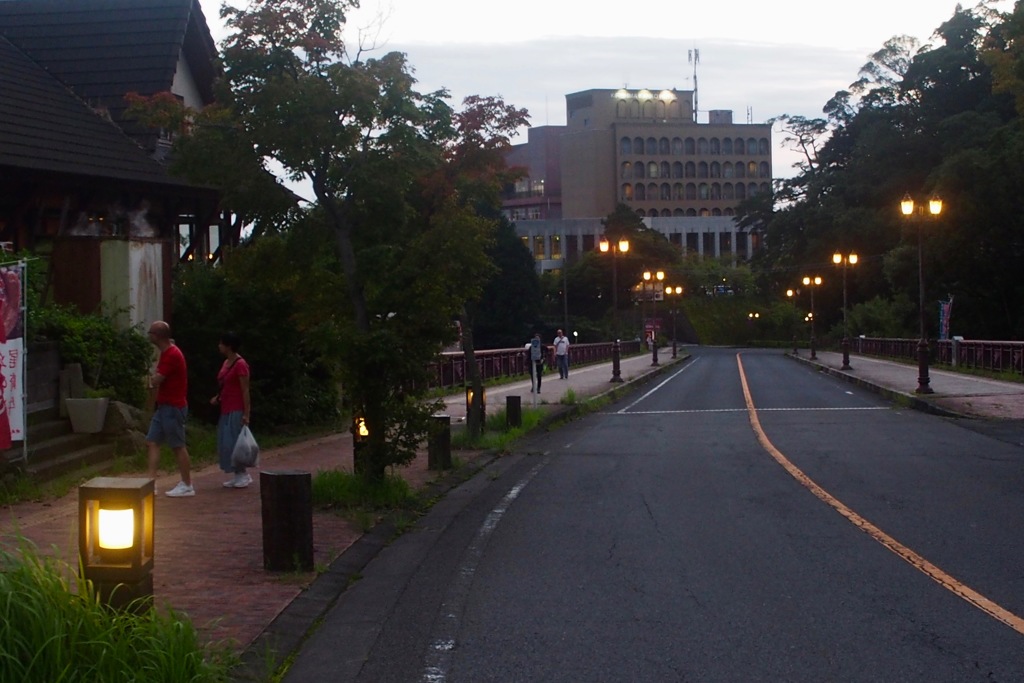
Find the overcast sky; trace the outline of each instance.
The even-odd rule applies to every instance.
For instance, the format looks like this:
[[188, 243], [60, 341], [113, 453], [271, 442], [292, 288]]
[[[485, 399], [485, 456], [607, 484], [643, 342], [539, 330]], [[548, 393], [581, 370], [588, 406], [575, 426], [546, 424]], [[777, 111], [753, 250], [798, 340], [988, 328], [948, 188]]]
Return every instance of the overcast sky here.
[[[858, 69], [892, 36], [906, 34], [928, 43], [937, 27], [952, 16], [957, 0], [705, 0], [652, 0], [611, 4], [592, 0], [519, 0], [515, 2], [468, 0], [361, 0], [362, 8], [349, 16], [349, 45], [357, 44], [360, 34], [373, 37], [378, 53], [395, 50], [407, 53], [422, 92], [447, 88], [455, 105], [468, 95], [499, 95], [508, 103], [529, 110], [532, 125], [565, 124], [565, 94], [595, 88], [693, 89], [693, 66], [688, 63], [688, 51], [698, 49], [701, 57], [697, 69], [699, 110], [732, 109], [735, 122], [759, 122], [784, 114], [819, 117], [826, 101], [858, 78]], [[775, 134], [774, 176], [791, 177], [794, 154], [780, 149], [781, 135]], [[200, 0], [217, 42], [225, 35], [219, 19], [220, 0]], [[1008, 0], [995, 5], [1008, 12], [1014, 3]]]

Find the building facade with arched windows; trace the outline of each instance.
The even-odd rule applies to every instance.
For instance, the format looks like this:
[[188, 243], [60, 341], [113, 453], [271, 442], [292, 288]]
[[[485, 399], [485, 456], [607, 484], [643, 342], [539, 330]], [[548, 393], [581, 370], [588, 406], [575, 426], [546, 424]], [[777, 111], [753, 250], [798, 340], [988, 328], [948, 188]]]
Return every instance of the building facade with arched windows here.
[[505, 194], [504, 209], [544, 269], [558, 266], [575, 251], [567, 241], [584, 226], [611, 213], [620, 202], [634, 208], [649, 226], [659, 231], [685, 251], [747, 259], [757, 247], [756, 236], [737, 229], [734, 218], [737, 205], [746, 198], [771, 191], [772, 149], [770, 124], [734, 123], [731, 110], [711, 110], [703, 123], [694, 114], [694, 92], [685, 90], [620, 90], [594, 89], [567, 95], [567, 125], [531, 128], [527, 143], [515, 146], [508, 157], [510, 164], [524, 168], [527, 174]]

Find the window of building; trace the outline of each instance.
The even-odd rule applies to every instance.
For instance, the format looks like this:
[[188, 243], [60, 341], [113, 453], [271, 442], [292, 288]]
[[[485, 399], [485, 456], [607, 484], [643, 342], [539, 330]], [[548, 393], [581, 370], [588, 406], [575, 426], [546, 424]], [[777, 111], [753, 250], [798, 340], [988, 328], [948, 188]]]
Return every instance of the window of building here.
[[698, 195], [699, 199], [704, 200], [708, 200], [710, 193], [709, 185], [706, 183], [700, 183], [698, 186]]
[[646, 211], [643, 209], [637, 209], [636, 212], [638, 216], [642, 217], [646, 217]]
[[526, 217], [530, 220], [539, 220], [542, 218], [541, 211], [541, 207], [529, 207], [527, 211], [528, 216]]
[[723, 214], [722, 213], [721, 209], [717, 208], [713, 208], [711, 211], [711, 215], [714, 216], [720, 216]]
[[638, 183], [635, 187], [635, 199], [638, 201], [642, 201], [646, 200], [646, 187], [642, 183]]
[[721, 155], [721, 149], [720, 140], [717, 138], [712, 138], [710, 141], [710, 153], [713, 155]]
[[698, 155], [703, 156], [709, 154], [709, 149], [708, 140], [702, 137], [698, 139], [697, 144]]
[[649, 162], [647, 166], [647, 178], [659, 178], [659, 165], [655, 162]]
[[730, 208], [726, 208], [723, 212], [724, 217], [725, 216], [730, 216], [730, 217], [735, 215], [735, 213], [734, 209]]
[[735, 199], [735, 194], [734, 187], [732, 183], [725, 183], [723, 186], [723, 199], [727, 200], [731, 200]]
[[550, 259], [561, 259], [562, 257], [561, 235], [552, 235], [550, 238], [551, 254]]
[[660, 163], [660, 177], [665, 178], [671, 178], [671, 167], [668, 161]]
[[633, 168], [634, 174], [634, 178], [641, 179], [645, 177], [645, 166], [643, 162], [635, 162]]
[[699, 214], [702, 217], [707, 217], [711, 214], [707, 208], [701, 208]]
[[648, 155], [657, 155], [657, 141], [654, 137], [650, 137], [646, 139], [645, 152]]
[[686, 200], [693, 201], [697, 200], [697, 187], [695, 183], [688, 183], [686, 186]]
[[654, 183], [649, 183], [647, 189], [647, 198], [652, 201], [657, 199], [659, 195], [658, 185]]
[[686, 138], [685, 143], [685, 154], [690, 155], [694, 155], [696, 152], [696, 143], [694, 138]]
[[710, 163], [710, 178], [720, 178], [722, 174], [721, 169], [721, 165], [718, 161]]
[[628, 162], [624, 162], [621, 166], [621, 179], [631, 179], [633, 174], [632, 171], [633, 167], [632, 163]]
[[545, 193], [545, 179], [540, 179], [531, 181], [531, 195], [537, 197], [543, 197]]
[[686, 163], [685, 168], [685, 178], [696, 178], [696, 164], [692, 161]]
[[759, 191], [764, 194], [766, 194], [770, 193], [770, 185], [767, 183], [761, 183], [759, 187]]
[[770, 178], [770, 168], [768, 162], [761, 162], [759, 165], [759, 178]]
[[732, 162], [725, 162], [722, 169], [724, 178], [730, 178], [734, 177], [734, 168]]
[[672, 215], [675, 217], [682, 217], [686, 214], [685, 213], [683, 209], [677, 208], [678, 209], [674, 209]]
[[540, 260], [545, 259], [545, 240], [544, 236], [534, 236], [533, 241], [533, 254], [535, 259]]
[[671, 178], [683, 178], [683, 164], [680, 162], [674, 162], [672, 165], [672, 169]]
[[695, 209], [691, 208], [690, 208], [686, 210], [686, 216], [689, 217], [695, 217], [697, 214]]
[[737, 138], [735, 141], [735, 154], [742, 155], [746, 153], [745, 150], [746, 149], [744, 141], [742, 138]]
[[621, 194], [620, 198], [624, 201], [631, 201], [633, 198], [633, 187], [630, 183], [626, 183], [621, 186]]
[[644, 143], [642, 138], [636, 137], [633, 141], [634, 154], [643, 154], [644, 150]]
[[746, 144], [747, 154], [752, 155], [757, 154], [758, 147], [756, 139], [752, 138], [747, 138]]
[[666, 156], [670, 154], [670, 143], [668, 139], [663, 137], [659, 139], [659, 154]]
[[726, 138], [722, 140], [722, 153], [725, 155], [733, 155], [733, 140], [730, 138]]
[[682, 183], [675, 183], [673, 186], [672, 199], [680, 200], [684, 199], [684, 187]]
[[759, 154], [767, 156], [769, 153], [769, 142], [767, 138], [761, 138], [758, 144], [758, 148]]
[[683, 153], [683, 143], [682, 139], [678, 137], [674, 137], [672, 140], [672, 154], [676, 156], [681, 156]]
[[738, 162], [735, 166], [735, 178], [746, 178], [746, 166], [742, 162]]
[[709, 168], [707, 162], [699, 162], [697, 169], [697, 178], [709, 178]]
[[671, 217], [671, 213], [669, 209], [662, 209], [660, 213], [661, 217]]
[[620, 142], [620, 153], [624, 155], [628, 155], [633, 153], [633, 149], [632, 140], [627, 137], [623, 137]]
[[749, 197], [755, 197], [758, 193], [758, 185], [755, 183], [749, 183], [747, 188], [747, 192]]
[[667, 201], [671, 199], [671, 187], [668, 183], [664, 183], [660, 185], [660, 200]]
[[738, 183], [735, 187], [736, 200], [741, 200], [746, 199], [746, 186], [742, 183]]
[[753, 161], [749, 161], [747, 165], [747, 177], [752, 178], [756, 178], [758, 170], [757, 163]]

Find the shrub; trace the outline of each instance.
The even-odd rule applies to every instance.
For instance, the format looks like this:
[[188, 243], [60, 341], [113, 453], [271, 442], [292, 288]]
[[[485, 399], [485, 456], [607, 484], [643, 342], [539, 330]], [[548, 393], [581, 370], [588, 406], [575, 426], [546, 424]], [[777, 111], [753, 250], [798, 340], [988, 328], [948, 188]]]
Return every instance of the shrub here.
[[57, 342], [62, 363], [81, 363], [86, 383], [95, 390], [101, 390], [119, 400], [140, 407], [145, 399], [144, 379], [152, 358], [153, 348], [145, 337], [136, 329], [120, 329], [112, 318], [100, 315], [81, 315], [69, 308], [51, 305], [40, 308], [33, 317], [36, 339], [50, 339]]
[[173, 612], [150, 611], [140, 614], [115, 611], [100, 603], [90, 582], [78, 578], [69, 566], [51, 558], [41, 558], [27, 541], [23, 541], [19, 553], [0, 550], [0, 607], [0, 683], [22, 683], [26, 681], [60, 681], [64, 683], [91, 683], [95, 681], [152, 681], [201, 683], [226, 681], [233, 659], [226, 649], [203, 647], [192, 624]]

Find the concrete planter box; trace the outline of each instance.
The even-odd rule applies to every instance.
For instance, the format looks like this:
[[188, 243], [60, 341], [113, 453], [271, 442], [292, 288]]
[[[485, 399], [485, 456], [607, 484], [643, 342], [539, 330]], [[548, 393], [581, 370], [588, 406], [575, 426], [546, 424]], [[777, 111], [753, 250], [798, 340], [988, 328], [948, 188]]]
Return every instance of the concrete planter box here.
[[97, 433], [103, 430], [110, 398], [83, 398], [77, 399], [69, 398], [65, 401], [73, 432], [79, 433]]

